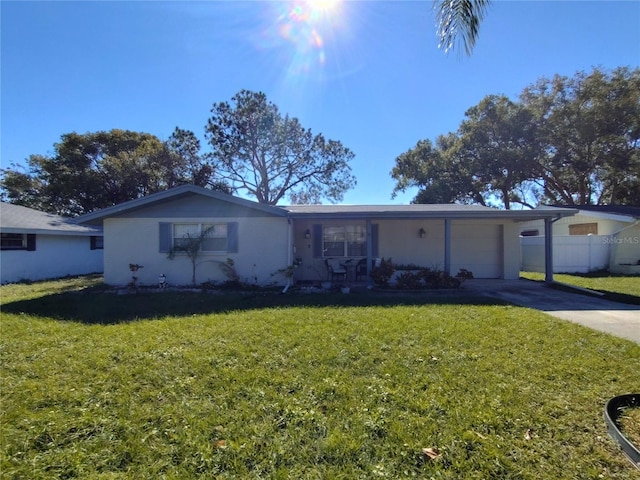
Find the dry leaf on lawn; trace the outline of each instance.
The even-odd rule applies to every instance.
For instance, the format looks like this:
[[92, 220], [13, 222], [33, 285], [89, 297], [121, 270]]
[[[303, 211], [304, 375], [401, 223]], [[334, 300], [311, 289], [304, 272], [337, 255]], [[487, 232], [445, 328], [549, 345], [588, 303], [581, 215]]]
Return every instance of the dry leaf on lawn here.
[[431, 459], [439, 458], [440, 454], [437, 448], [433, 447], [431, 448], [424, 448], [423, 447], [422, 452]]

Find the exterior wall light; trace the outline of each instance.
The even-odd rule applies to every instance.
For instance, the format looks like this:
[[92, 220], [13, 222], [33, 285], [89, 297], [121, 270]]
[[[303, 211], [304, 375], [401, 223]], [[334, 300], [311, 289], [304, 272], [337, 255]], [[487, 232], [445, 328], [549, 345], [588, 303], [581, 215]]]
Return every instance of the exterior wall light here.
[[306, 229], [304, 236], [305, 236], [305, 239], [310, 239], [311, 237], [311, 233], [309, 229]]
[[418, 233], [420, 238], [425, 238], [426, 234], [426, 230], [425, 232], [424, 228], [420, 228], [419, 232]]

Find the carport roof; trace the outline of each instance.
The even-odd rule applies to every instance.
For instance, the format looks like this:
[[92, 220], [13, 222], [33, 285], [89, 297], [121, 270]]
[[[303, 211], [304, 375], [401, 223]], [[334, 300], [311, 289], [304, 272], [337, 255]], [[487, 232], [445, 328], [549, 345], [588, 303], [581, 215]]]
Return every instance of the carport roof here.
[[567, 208], [545, 207], [532, 210], [501, 210], [484, 206], [452, 204], [413, 204], [409, 205], [299, 205], [280, 207], [288, 212], [293, 219], [297, 217], [318, 218], [326, 217], [337, 218], [425, 218], [442, 219], [446, 218], [483, 219], [510, 219], [514, 221], [524, 221], [548, 218], [556, 218], [575, 215], [578, 210]]

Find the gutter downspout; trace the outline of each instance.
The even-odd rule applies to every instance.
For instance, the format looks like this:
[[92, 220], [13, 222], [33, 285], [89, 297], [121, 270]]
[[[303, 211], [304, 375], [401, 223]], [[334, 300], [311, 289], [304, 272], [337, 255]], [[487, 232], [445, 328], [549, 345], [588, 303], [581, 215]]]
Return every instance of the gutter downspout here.
[[[293, 265], [292, 254], [292, 219], [288, 215], [287, 220], [287, 268]], [[282, 292], [282, 293], [286, 293], [291, 286], [291, 281], [292, 283], [291, 277], [287, 277], [287, 282]]]
[[366, 259], [367, 275], [367, 284], [369, 288], [373, 286], [373, 280], [370, 274], [371, 273], [373, 257], [373, 251], [372, 238], [373, 240], [372, 231], [372, 222], [371, 218], [366, 218], [366, 253], [367, 261]]
[[451, 275], [451, 219], [445, 217], [444, 222], [444, 270], [447, 274]]

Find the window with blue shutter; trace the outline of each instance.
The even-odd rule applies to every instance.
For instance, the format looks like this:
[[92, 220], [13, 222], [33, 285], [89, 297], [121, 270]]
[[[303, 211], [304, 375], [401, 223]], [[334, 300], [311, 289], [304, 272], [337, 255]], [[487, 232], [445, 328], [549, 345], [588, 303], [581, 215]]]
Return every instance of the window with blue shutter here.
[[371, 227], [372, 240], [371, 238], [372, 246], [372, 255], [375, 259], [379, 257], [379, 225], [377, 224], [372, 224]]
[[26, 250], [29, 251], [35, 251], [36, 249], [36, 235], [34, 234], [27, 234]]
[[227, 224], [227, 253], [237, 253], [239, 248], [239, 244], [238, 223], [236, 222], [231, 222]]
[[170, 223], [161, 222], [159, 225], [159, 253], [169, 253], [172, 247], [173, 237], [172, 229], [172, 224]]
[[[315, 224], [312, 227], [313, 253], [314, 258], [325, 257], [363, 257], [367, 255], [366, 230], [363, 225], [329, 225]], [[378, 256], [378, 224], [372, 224], [372, 246], [374, 258]]]
[[1, 233], [1, 250], [27, 250], [27, 235], [19, 233]]
[[220, 223], [169, 223], [161, 222], [159, 225], [159, 253], [169, 253], [171, 249], [181, 245], [185, 245], [191, 240], [196, 240], [200, 242], [200, 250], [204, 253], [237, 253], [239, 241], [238, 236], [238, 222]]

